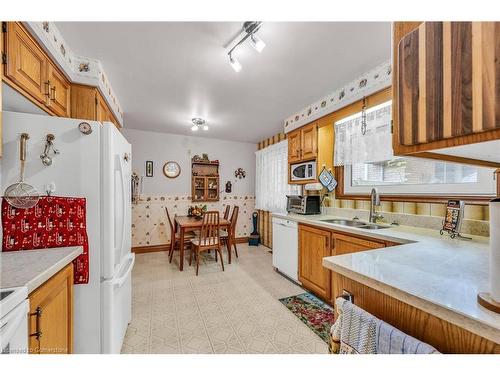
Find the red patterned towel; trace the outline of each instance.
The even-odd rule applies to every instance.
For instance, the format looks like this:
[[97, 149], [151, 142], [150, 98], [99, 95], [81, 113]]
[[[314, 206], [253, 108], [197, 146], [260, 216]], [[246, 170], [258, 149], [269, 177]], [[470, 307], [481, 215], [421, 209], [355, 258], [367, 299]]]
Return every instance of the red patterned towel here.
[[2, 203], [2, 222], [3, 230], [2, 251], [29, 250], [72, 246], [83, 246], [83, 253], [73, 261], [74, 265], [74, 284], [88, 284], [89, 276], [88, 239], [86, 231], [86, 198], [58, 197], [52, 196], [50, 197], [41, 197], [37, 205], [29, 209], [17, 209], [13, 207], [3, 198]]

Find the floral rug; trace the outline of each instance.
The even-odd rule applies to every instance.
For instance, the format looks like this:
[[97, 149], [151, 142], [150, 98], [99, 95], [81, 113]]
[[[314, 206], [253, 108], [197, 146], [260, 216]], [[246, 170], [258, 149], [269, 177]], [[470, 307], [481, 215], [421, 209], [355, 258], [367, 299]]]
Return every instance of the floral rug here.
[[310, 293], [305, 293], [280, 299], [281, 302], [316, 334], [324, 341], [329, 344], [329, 335], [330, 329], [334, 322], [334, 313], [333, 308], [322, 301]]

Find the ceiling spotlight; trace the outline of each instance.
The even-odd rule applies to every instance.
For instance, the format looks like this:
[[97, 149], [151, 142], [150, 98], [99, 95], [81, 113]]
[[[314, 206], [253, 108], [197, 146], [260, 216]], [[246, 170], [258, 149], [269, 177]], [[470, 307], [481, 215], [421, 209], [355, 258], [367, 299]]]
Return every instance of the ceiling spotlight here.
[[229, 57], [230, 63], [235, 72], [237, 72], [241, 71], [242, 67], [242, 66], [236, 58], [233, 58], [231, 54], [229, 54]]
[[191, 128], [192, 131], [197, 131], [201, 128], [205, 131], [209, 130], [207, 125], [205, 125], [205, 120], [201, 118], [193, 118], [192, 121], [193, 125]]
[[254, 34], [252, 34], [251, 37], [252, 45], [257, 52], [261, 53], [263, 49], [264, 49], [266, 45], [259, 37]]
[[233, 47], [228, 52], [229, 61], [233, 69], [237, 72], [241, 71], [242, 66], [238, 60], [232, 56], [233, 51], [243, 43], [249, 38], [251, 39], [251, 43], [253, 47], [257, 52], [261, 53], [266, 45], [256, 34], [260, 29], [262, 22], [260, 21], [248, 21], [243, 24], [242, 30], [237, 37], [233, 39], [230, 43]]

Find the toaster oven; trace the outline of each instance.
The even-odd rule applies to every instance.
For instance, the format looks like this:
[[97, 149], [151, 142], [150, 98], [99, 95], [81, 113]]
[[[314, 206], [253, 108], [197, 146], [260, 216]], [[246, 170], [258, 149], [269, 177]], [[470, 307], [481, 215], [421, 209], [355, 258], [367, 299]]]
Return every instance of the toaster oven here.
[[320, 205], [321, 207], [320, 195], [314, 196], [288, 195], [287, 196], [287, 212], [308, 215], [320, 214], [321, 212]]

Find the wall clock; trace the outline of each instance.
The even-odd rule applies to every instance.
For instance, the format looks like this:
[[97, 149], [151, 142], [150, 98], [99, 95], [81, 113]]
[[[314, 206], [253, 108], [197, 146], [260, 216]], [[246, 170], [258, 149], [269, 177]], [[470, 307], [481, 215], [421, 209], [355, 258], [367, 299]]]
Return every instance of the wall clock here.
[[166, 177], [171, 178], [175, 178], [179, 176], [181, 171], [180, 165], [177, 162], [173, 161], [169, 161], [164, 164], [163, 168], [163, 172]]

